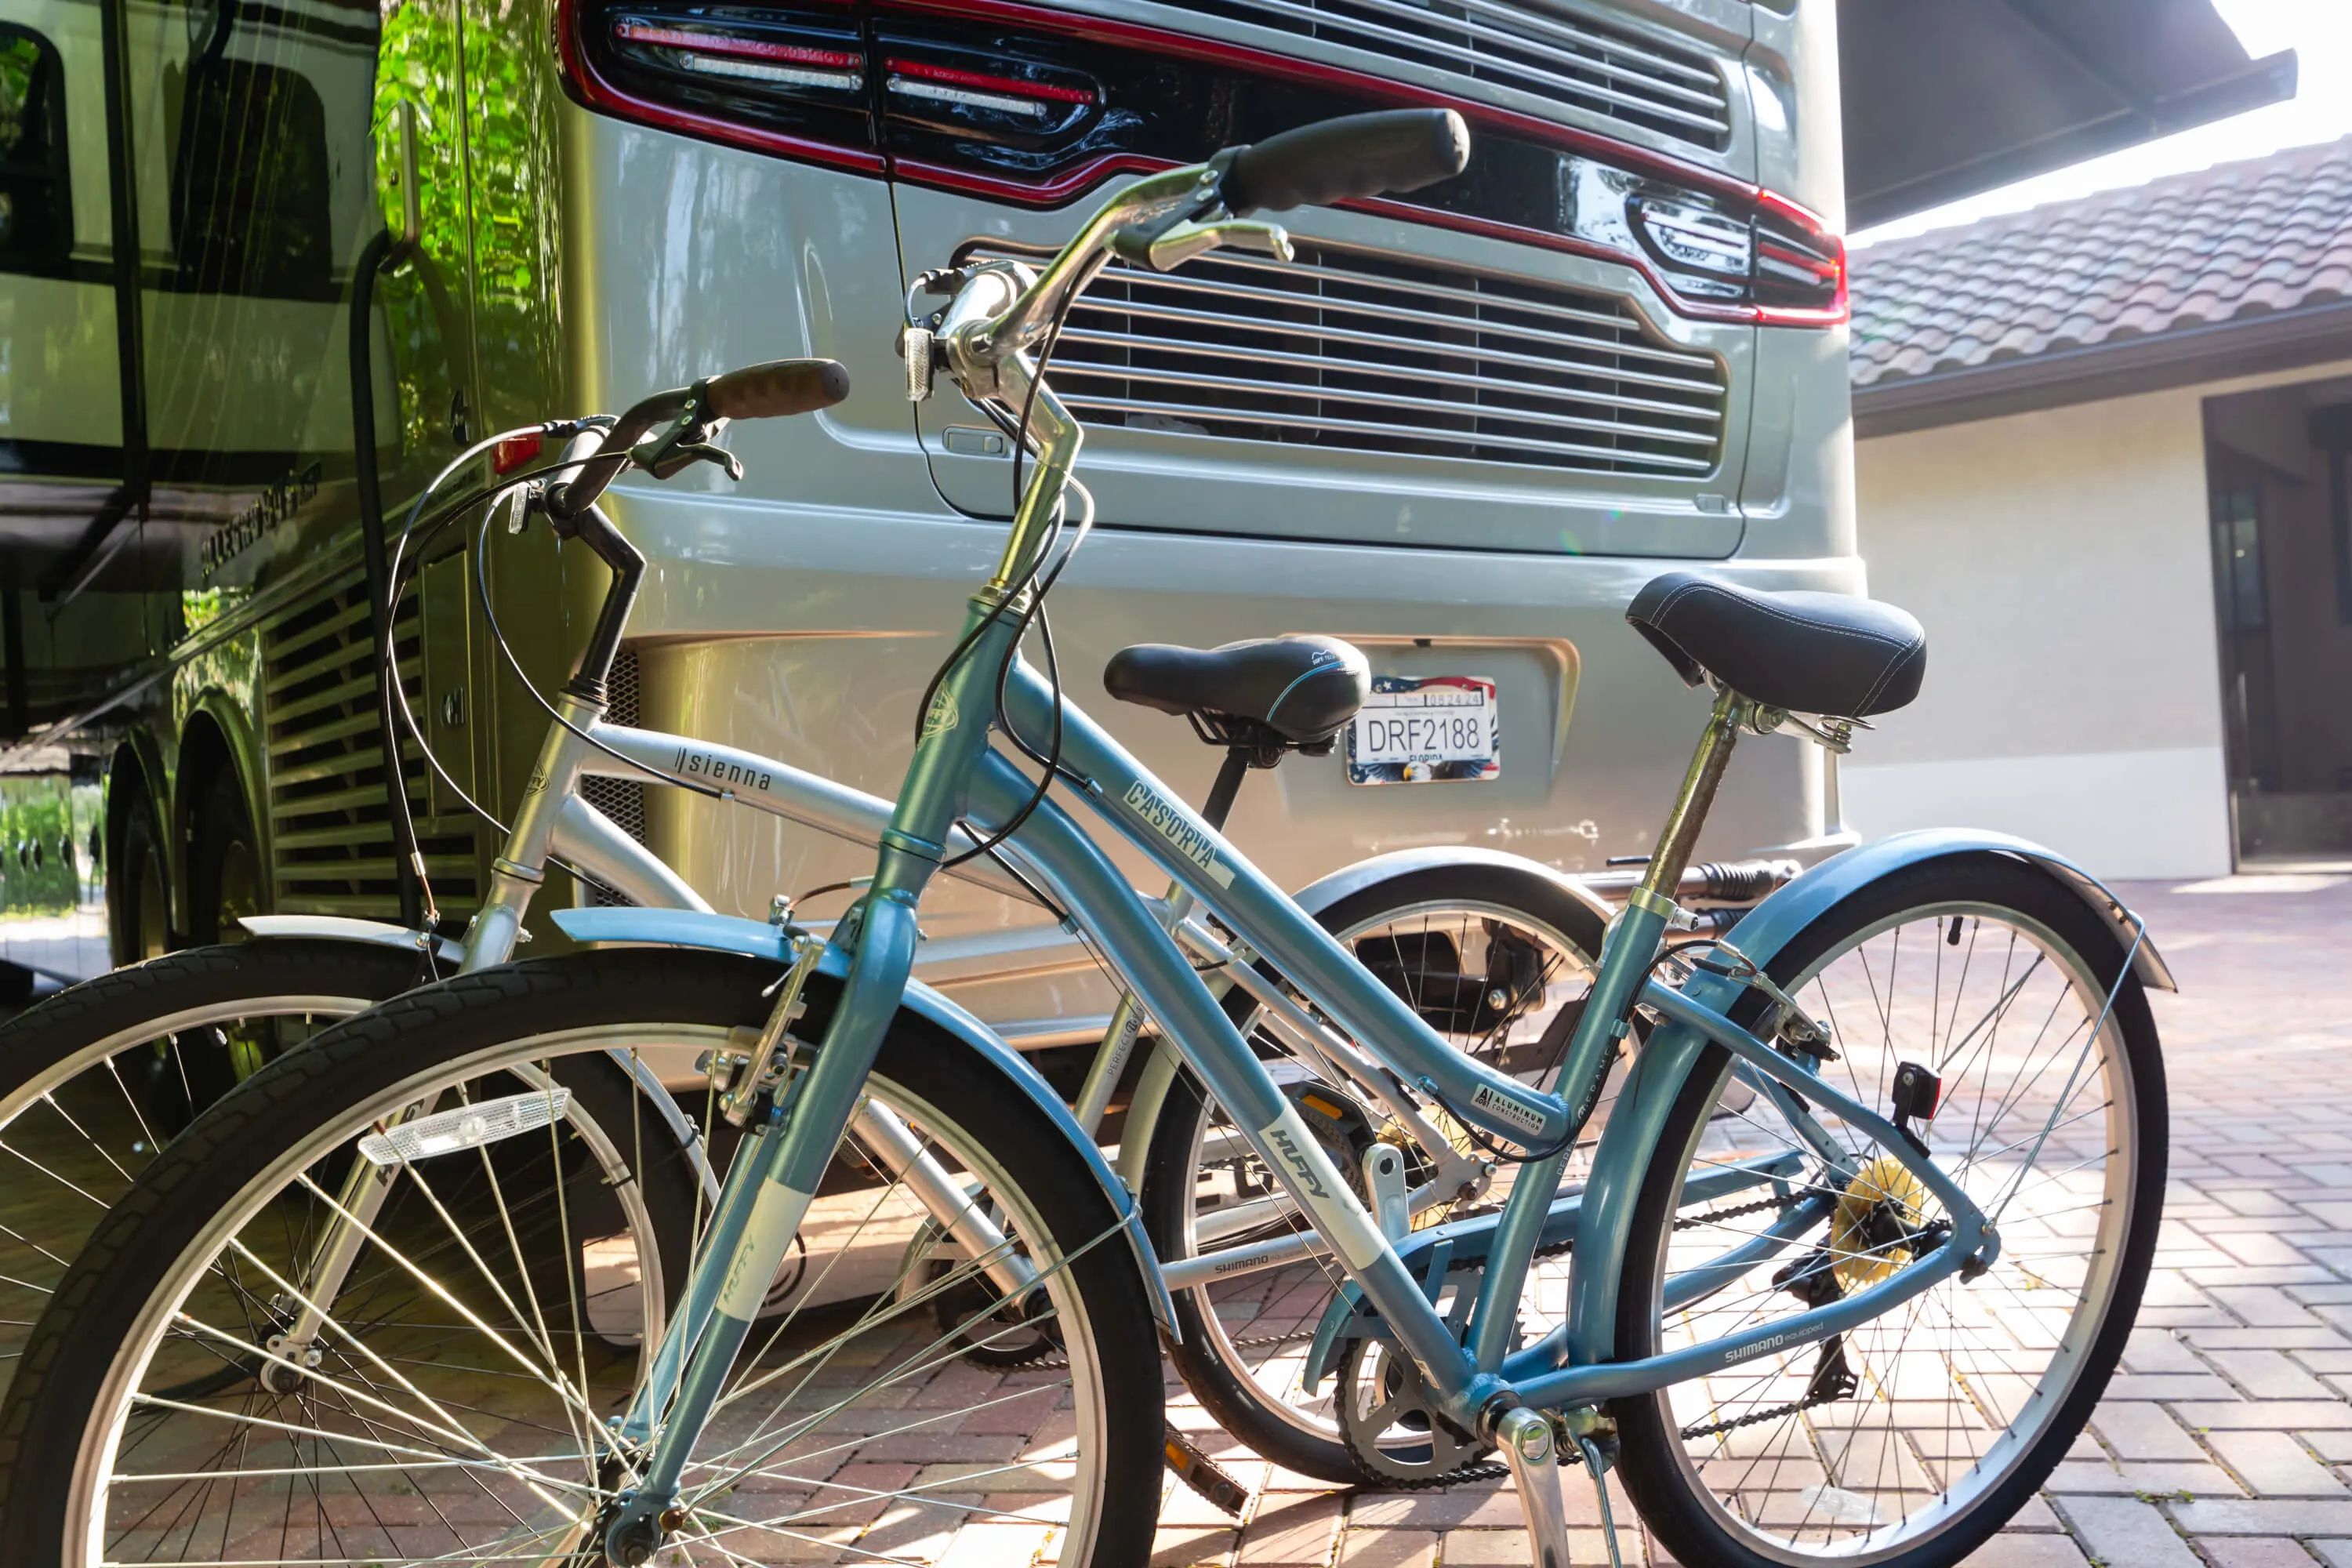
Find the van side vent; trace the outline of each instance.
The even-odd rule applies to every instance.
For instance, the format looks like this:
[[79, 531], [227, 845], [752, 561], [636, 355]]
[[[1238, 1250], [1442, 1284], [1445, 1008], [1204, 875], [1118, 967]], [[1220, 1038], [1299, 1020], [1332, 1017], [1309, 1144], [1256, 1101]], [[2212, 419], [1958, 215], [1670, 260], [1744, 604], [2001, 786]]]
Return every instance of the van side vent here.
[[[592, 775], [580, 781], [582, 797], [642, 845], [646, 841], [646, 784]], [[635, 729], [643, 723], [639, 656], [635, 647], [625, 644], [618, 652], [607, 679], [608, 703], [605, 719], [610, 723]], [[634, 900], [592, 881], [587, 886], [588, 904], [593, 907], [633, 905]]]
[[[351, 579], [268, 626], [263, 635], [263, 696], [275, 911], [398, 920], [400, 909], [365, 589]], [[401, 753], [418, 837], [438, 908], [444, 916], [467, 914], [479, 904], [478, 858], [471, 817], [432, 817], [424, 761], [412, 742]], [[394, 650], [412, 711], [423, 712], [420, 595], [404, 599], [394, 630]]]
[[1346, 45], [1383, 58], [1522, 90], [1558, 103], [1708, 150], [1721, 150], [1727, 142], [1731, 120], [1726, 79], [1706, 57], [1559, 10], [1505, 0], [1191, 0], [1194, 11]]
[[1115, 262], [1073, 310], [1049, 374], [1061, 400], [1092, 426], [1603, 473], [1700, 478], [1718, 465], [1727, 378], [1720, 359], [1675, 347], [1653, 331], [1628, 303], [1607, 295], [1318, 242], [1298, 241], [1296, 265], [1221, 251], [1164, 276]]

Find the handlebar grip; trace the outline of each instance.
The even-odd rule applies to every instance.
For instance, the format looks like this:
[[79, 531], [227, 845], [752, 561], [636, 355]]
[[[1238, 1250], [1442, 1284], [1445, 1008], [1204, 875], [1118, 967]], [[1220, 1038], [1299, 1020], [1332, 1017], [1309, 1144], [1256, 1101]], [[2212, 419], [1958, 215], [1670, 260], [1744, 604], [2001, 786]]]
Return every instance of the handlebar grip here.
[[850, 390], [848, 373], [839, 362], [824, 359], [769, 361], [712, 376], [704, 385], [705, 404], [714, 415], [735, 420], [788, 416], [832, 406], [846, 397]]
[[1279, 210], [1416, 189], [1460, 173], [1467, 163], [1470, 132], [1460, 114], [1449, 109], [1388, 110], [1349, 116], [1297, 128], [1241, 150], [1223, 177], [1222, 194], [1226, 205], [1236, 216], [1258, 209]]

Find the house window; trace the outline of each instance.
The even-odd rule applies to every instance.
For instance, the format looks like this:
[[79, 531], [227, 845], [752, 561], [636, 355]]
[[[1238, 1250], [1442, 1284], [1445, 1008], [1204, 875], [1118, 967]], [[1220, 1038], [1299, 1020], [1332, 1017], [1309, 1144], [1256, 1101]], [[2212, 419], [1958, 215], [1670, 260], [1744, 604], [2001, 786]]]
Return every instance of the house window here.
[[0, 23], [0, 270], [23, 271], [55, 266], [68, 258], [73, 241], [62, 68], [56, 47], [39, 34], [16, 24]]
[[2215, 572], [2221, 624], [2224, 630], [2258, 630], [2267, 624], [2259, 510], [2260, 485], [2247, 484], [2222, 490], [2213, 500]]
[[175, 166], [172, 207], [175, 250], [185, 285], [204, 293], [321, 300], [335, 298], [329, 160], [324, 111], [316, 89], [299, 72], [239, 59], [205, 58], [192, 71]]

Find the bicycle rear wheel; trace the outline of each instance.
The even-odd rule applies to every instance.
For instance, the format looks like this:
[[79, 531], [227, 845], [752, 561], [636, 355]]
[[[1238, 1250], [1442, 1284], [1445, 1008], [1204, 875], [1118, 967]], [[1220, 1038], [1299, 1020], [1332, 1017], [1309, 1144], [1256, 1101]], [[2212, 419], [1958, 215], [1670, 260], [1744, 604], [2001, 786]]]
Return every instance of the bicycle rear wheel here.
[[[2166, 1099], [2160, 1049], [2145, 996], [2109, 927], [2052, 875], [2007, 857], [1972, 854], [1910, 867], [1856, 891], [1798, 933], [1769, 966], [1772, 975], [1832, 1031], [1824, 1080], [1886, 1115], [1906, 1061], [1938, 1076], [1941, 1100], [1925, 1131], [1937, 1162], [1996, 1224], [2000, 1255], [1979, 1279], [1955, 1275], [1840, 1338], [1800, 1344], [1650, 1395], [1615, 1401], [1626, 1488], [1654, 1534], [1681, 1561], [1743, 1568], [1825, 1561], [1935, 1568], [1958, 1563], [2023, 1506], [2083, 1426], [2121, 1354], [2152, 1259], [2165, 1184]], [[1939, 1205], [1857, 1126], [1761, 1090], [1711, 1046], [1689, 1075], [1651, 1160], [1621, 1279], [1617, 1333], [1622, 1358], [1653, 1355], [1782, 1319], [1896, 1275], [1939, 1246]], [[1762, 1184], [1705, 1202], [1685, 1200], [1688, 1181], [1746, 1161], [1785, 1157], [1804, 1173], [1779, 1191]], [[1778, 1225], [1786, 1244], [1766, 1262], [1706, 1268]], [[1807, 1121], [1840, 1152], [1835, 1175]]]
[[[1321, 923], [1457, 1047], [1531, 1083], [1548, 1084], [1588, 992], [1604, 927], [1600, 912], [1539, 873], [1475, 863], [1427, 868], [1374, 884], [1324, 910]], [[1321, 1255], [1272, 1269], [1235, 1273], [1174, 1295], [1181, 1340], [1170, 1352], [1187, 1385], [1229, 1434], [1286, 1468], [1339, 1483], [1401, 1479], [1366, 1468], [1344, 1443], [1329, 1381], [1309, 1393], [1302, 1383], [1310, 1341], [1347, 1278], [1335, 1259]], [[1299, 1228], [1300, 1217], [1224, 1112], [1187, 1069], [1172, 1084], [1153, 1132], [1142, 1198], [1159, 1255], [1166, 1260], [1208, 1256]], [[1353, 1086], [1339, 1085], [1262, 1033], [1259, 1054], [1344, 1174], [1360, 1180], [1361, 1151], [1375, 1138], [1411, 1142]], [[1498, 1204], [1510, 1189], [1510, 1166], [1477, 1182], [1478, 1190], [1423, 1209], [1415, 1223], [1431, 1224]], [[1246, 1037], [1258, 1026], [1259, 1005], [1237, 989], [1226, 1006]], [[1434, 1127], [1461, 1153], [1476, 1152], [1458, 1122], [1431, 1107]], [[1427, 1160], [1409, 1158], [1410, 1185], [1429, 1175]]]
[[[643, 1082], [614, 1063], [616, 1048], [677, 1078], [703, 1050], [734, 1048], [764, 1017], [776, 966], [716, 954], [620, 949], [493, 970], [410, 994], [272, 1064], [197, 1121], [110, 1215], [63, 1285], [0, 1415], [0, 1472], [9, 1476], [0, 1560], [46, 1563], [559, 1561], [586, 1547], [646, 1457], [607, 1426], [628, 1404], [687, 1270], [686, 1240], [698, 1216], [651, 1213]], [[932, 1319], [929, 1293], [896, 1289], [925, 1206], [908, 1189], [847, 1145], [804, 1227], [812, 1259], [792, 1310], [756, 1331], [688, 1465], [676, 1542], [691, 1563], [896, 1558], [963, 1540], [1069, 1564], [1141, 1559], [1157, 1509], [1121, 1511], [1111, 1498], [1158, 1497], [1160, 1377], [1149, 1302], [1117, 1214], [1053, 1124], [1003, 1075], [938, 1032], [905, 1019], [886, 1042], [870, 1092], [988, 1203], [1039, 1268], [1044, 1307], [1021, 1320], [1055, 1328], [1066, 1366], [974, 1369]], [[394, 1145], [387, 1193], [331, 1304], [303, 1287], [344, 1193], [338, 1172], [372, 1134]], [[287, 1320], [306, 1304], [329, 1309], [321, 1330], [289, 1349]], [[804, 1030], [821, 1030], [835, 988], [812, 982]], [[645, 1336], [633, 1345], [613, 1320], [635, 1311]], [[430, 1101], [404, 1144], [396, 1119]], [[980, 1274], [970, 1262], [939, 1287], [956, 1289]], [[1005, 1303], [990, 1300], [961, 1328], [973, 1329]]]
[[166, 1142], [200, 1110], [251, 1071], [331, 1025], [426, 980], [422, 955], [411, 949], [351, 942], [270, 939], [184, 951], [141, 963], [71, 987], [0, 1025], [0, 1391], [5, 1391], [31, 1326], [92, 1229]]

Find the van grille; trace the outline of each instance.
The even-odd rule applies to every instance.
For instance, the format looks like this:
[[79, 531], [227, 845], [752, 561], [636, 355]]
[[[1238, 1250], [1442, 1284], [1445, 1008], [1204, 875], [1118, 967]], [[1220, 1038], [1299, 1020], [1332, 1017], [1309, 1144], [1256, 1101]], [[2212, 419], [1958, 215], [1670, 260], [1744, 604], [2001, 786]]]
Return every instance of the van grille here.
[[[583, 798], [639, 843], [645, 843], [646, 784], [591, 774], [581, 779], [579, 788]], [[643, 724], [639, 655], [635, 647], [625, 644], [618, 651], [607, 679], [608, 705], [604, 717], [608, 723], [635, 729]], [[587, 902], [593, 907], [633, 905], [633, 900], [592, 879], [586, 883]]]
[[1720, 150], [1727, 141], [1731, 121], [1725, 79], [1702, 53], [1679, 49], [1556, 9], [1498, 0], [1192, 0], [1193, 10], [1345, 45], [1385, 58], [1523, 90], [1561, 104], [1710, 150]]
[[[276, 912], [347, 915], [397, 920], [400, 910], [365, 589], [349, 582], [270, 626], [264, 634], [264, 700]], [[432, 818], [423, 761], [412, 742], [403, 752], [418, 838], [438, 908], [444, 915], [467, 913], [479, 903], [478, 868], [473, 823], [466, 817]], [[394, 645], [400, 673], [413, 711], [422, 703], [419, 596], [410, 595], [395, 624]]]
[[1717, 466], [1727, 381], [1721, 360], [1667, 345], [1623, 300], [1555, 285], [1497, 278], [1327, 244], [1299, 241], [1295, 265], [1221, 252], [1166, 276], [1114, 263], [1073, 310], [1048, 374], [1057, 395], [1089, 424], [1178, 434], [1607, 473], [1699, 477]]

